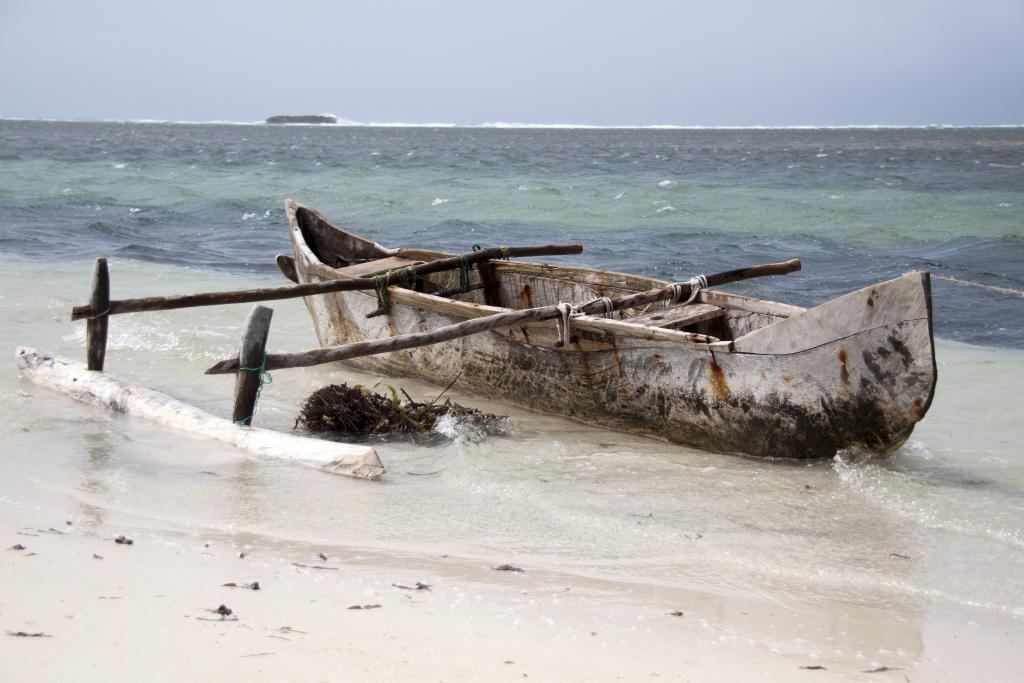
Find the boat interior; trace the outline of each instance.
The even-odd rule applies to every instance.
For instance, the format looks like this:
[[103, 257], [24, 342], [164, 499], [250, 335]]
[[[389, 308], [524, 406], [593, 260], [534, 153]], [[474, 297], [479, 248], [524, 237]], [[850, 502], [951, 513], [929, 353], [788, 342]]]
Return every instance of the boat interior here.
[[[295, 224], [309, 253], [319, 262], [316, 272], [318, 279], [331, 279], [381, 276], [393, 271], [397, 276], [388, 280], [388, 284], [427, 294], [416, 305], [427, 309], [441, 300], [463, 303], [467, 318], [494, 312], [494, 308], [513, 310], [554, 305], [564, 302], [576, 305], [603, 297], [614, 298], [667, 286], [669, 282], [647, 277], [593, 269], [515, 260], [493, 259], [468, 267], [428, 274], [411, 282], [408, 277], [400, 278], [403, 269], [454, 255], [447, 253], [418, 249], [390, 249], [336, 227], [308, 208], [300, 206], [295, 211]], [[751, 332], [804, 312], [803, 308], [705, 288], [692, 302], [672, 305], [663, 301], [636, 308], [614, 311], [607, 319], [593, 316], [574, 322], [574, 327], [599, 333], [622, 335], [643, 327], [647, 338], [660, 338], [649, 334], [651, 330], [678, 331], [707, 337], [704, 343], [729, 342]], [[457, 307], [443, 305], [445, 312], [458, 314]]]

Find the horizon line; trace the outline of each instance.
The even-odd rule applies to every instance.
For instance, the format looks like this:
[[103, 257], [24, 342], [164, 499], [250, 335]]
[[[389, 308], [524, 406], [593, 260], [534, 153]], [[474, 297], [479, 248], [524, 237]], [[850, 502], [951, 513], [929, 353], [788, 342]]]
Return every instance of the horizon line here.
[[219, 125], [338, 128], [353, 127], [384, 128], [520, 129], [605, 130], [830, 130], [875, 129], [958, 129], [981, 128], [1024, 128], [1024, 123], [978, 124], [958, 124], [938, 123], [916, 124], [785, 124], [779, 125], [757, 124], [744, 125], [668, 124], [607, 124], [506, 122], [502, 121], [475, 123], [437, 122], [360, 122], [340, 118], [334, 123], [268, 123], [264, 120], [246, 121], [220, 120], [130, 119], [108, 118], [75, 118], [0, 116], [0, 121], [45, 122], [60, 123], [123, 123], [177, 125]]

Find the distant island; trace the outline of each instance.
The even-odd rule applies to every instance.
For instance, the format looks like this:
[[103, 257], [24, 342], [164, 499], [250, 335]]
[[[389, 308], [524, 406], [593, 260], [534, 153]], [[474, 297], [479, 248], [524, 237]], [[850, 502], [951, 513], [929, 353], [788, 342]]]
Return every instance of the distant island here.
[[337, 117], [330, 115], [276, 115], [266, 119], [266, 124], [337, 124]]

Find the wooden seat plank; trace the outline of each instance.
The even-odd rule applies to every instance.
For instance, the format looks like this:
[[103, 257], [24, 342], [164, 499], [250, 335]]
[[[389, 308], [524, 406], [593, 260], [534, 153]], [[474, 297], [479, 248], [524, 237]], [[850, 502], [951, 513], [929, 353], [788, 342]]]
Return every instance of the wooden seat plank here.
[[689, 304], [686, 305], [663, 309], [636, 316], [628, 319], [630, 323], [665, 329], [680, 329], [687, 326], [724, 316], [724, 310], [720, 307], [708, 304]]

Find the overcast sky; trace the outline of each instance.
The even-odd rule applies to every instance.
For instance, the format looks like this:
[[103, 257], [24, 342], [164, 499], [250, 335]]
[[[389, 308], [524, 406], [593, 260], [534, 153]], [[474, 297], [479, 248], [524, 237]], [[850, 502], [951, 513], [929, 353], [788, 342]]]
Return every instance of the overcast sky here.
[[273, 114], [329, 112], [359, 122], [463, 123], [518, 122], [546, 124], [677, 125], [1024, 124], [1024, 0], [815, 0], [811, 1], [525, 0], [498, 3], [485, 0], [365, 1], [265, 0], [0, 0], [0, 117], [254, 121]]

